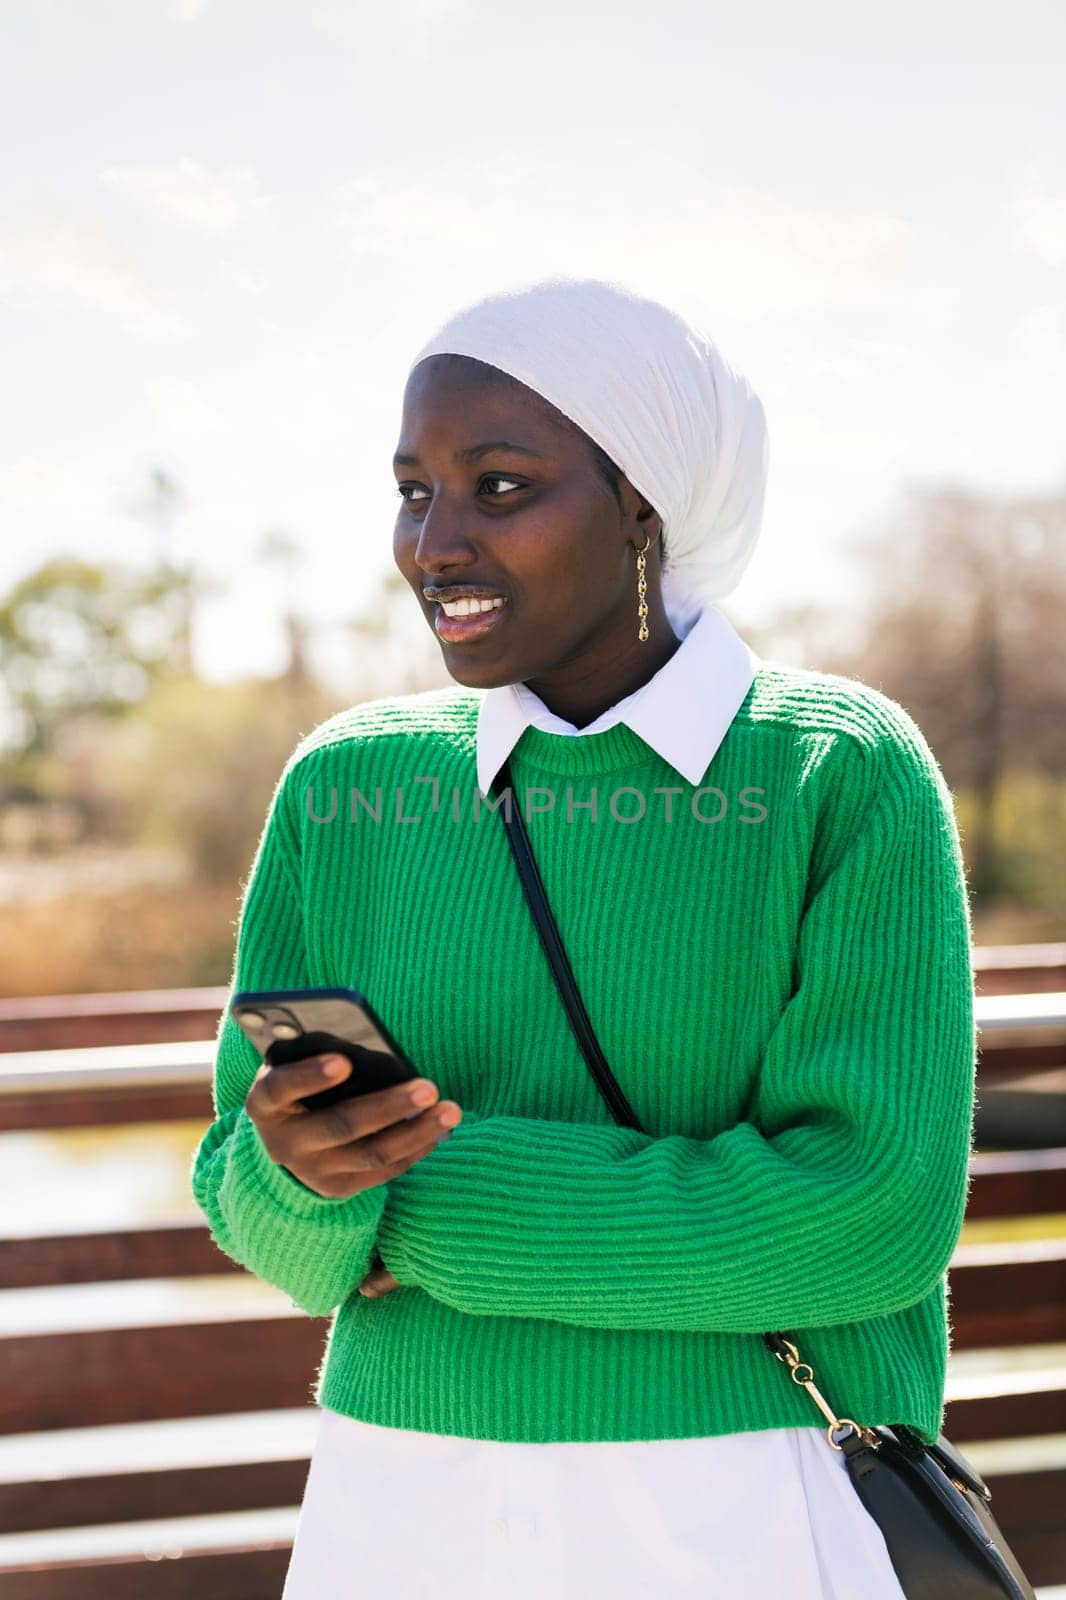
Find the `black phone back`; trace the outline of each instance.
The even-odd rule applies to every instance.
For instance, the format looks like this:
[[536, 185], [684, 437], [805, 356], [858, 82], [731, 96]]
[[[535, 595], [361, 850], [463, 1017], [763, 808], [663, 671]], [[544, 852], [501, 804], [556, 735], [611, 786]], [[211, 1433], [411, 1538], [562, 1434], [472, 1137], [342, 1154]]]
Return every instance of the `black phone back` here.
[[229, 1008], [236, 1022], [270, 1065], [278, 1066], [328, 1052], [344, 1055], [352, 1062], [352, 1071], [343, 1081], [301, 1099], [310, 1110], [390, 1087], [418, 1075], [361, 993], [350, 988], [321, 988], [300, 990], [244, 991], [233, 996]]

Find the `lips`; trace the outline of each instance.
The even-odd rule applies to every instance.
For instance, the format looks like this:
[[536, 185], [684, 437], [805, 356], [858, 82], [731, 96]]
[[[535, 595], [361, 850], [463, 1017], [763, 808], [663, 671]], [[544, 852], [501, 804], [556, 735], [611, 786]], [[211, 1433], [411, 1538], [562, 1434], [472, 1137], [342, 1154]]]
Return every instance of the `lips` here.
[[504, 598], [504, 604], [485, 611], [480, 611], [463, 616], [448, 617], [438, 603], [434, 617], [434, 628], [438, 638], [451, 643], [465, 643], [477, 640], [500, 626], [509, 609], [508, 602]]

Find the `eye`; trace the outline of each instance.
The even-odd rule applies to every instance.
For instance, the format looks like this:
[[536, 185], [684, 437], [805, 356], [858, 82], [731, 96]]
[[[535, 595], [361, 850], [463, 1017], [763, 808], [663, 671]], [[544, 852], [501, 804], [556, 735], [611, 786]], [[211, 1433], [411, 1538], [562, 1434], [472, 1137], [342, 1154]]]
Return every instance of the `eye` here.
[[490, 474], [481, 479], [482, 483], [489, 482], [501, 482], [514, 484], [520, 489], [523, 485], [518, 481], [502, 475]]
[[[501, 474], [486, 474], [480, 481], [481, 485], [491, 482], [514, 484], [518, 490], [524, 486], [520, 481]], [[412, 503], [413, 497], [405, 491], [418, 489], [422, 486], [415, 484], [403, 483], [398, 485], [395, 492], [405, 503]], [[500, 495], [492, 494], [489, 498], [500, 498]], [[514, 492], [509, 490], [504, 493]]]

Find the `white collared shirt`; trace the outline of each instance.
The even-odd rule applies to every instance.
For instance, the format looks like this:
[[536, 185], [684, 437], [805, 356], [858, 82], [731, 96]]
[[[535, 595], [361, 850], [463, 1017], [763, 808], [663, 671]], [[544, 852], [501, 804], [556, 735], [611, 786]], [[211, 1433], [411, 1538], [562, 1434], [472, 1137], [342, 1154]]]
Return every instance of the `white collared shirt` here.
[[487, 796], [491, 782], [529, 724], [548, 732], [580, 736], [602, 731], [622, 721], [692, 784], [699, 784], [752, 684], [760, 659], [718, 608], [708, 605], [689, 623], [674, 654], [643, 686], [614, 704], [581, 730], [553, 713], [524, 682], [485, 689], [479, 709], [477, 729], [477, 766], [479, 790]]
[[[880, 1530], [848, 1480], [843, 1454], [830, 1448], [823, 1427], [787, 1427], [706, 1438], [649, 1441], [521, 1443], [478, 1440], [380, 1427], [323, 1408], [282, 1600], [315, 1600], [388, 1590], [411, 1600], [584, 1600], [591, 1594], [626, 1600], [647, 1597], [788, 1594], [791, 1600], [905, 1600]], [[579, 738], [623, 721], [692, 784], [699, 784], [753, 682], [759, 658], [715, 607], [708, 606], [690, 623], [673, 655], [648, 682], [581, 729], [558, 717], [523, 683], [487, 689], [479, 708], [476, 748], [478, 782], [483, 795], [528, 725]]]

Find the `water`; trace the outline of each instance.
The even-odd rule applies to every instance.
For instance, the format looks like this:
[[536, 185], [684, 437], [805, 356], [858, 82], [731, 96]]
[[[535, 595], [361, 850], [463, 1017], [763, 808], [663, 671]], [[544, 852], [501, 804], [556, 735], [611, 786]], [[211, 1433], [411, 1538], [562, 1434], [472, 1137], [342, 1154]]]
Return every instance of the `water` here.
[[0, 1134], [0, 1225], [5, 1236], [115, 1228], [156, 1221], [200, 1218], [189, 1184], [194, 1151], [206, 1128], [202, 1119], [171, 1122]]

